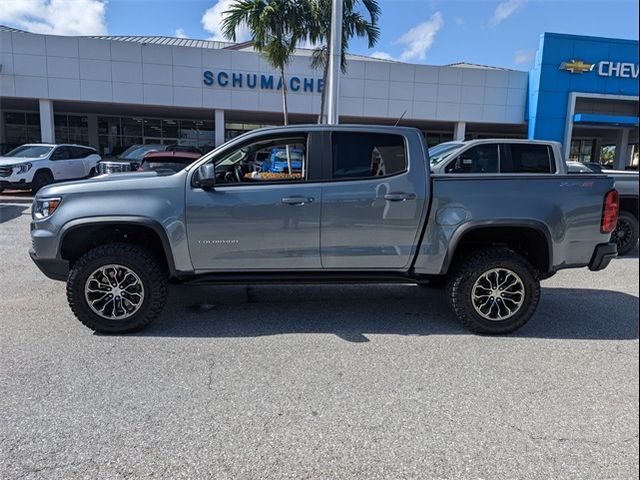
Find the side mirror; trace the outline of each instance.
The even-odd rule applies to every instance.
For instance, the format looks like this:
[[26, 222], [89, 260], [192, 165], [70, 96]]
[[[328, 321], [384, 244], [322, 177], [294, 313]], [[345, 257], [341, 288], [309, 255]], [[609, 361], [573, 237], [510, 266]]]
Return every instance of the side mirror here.
[[204, 190], [213, 190], [215, 183], [215, 168], [214, 163], [210, 162], [203, 165], [198, 168], [194, 175], [194, 180], [193, 185]]

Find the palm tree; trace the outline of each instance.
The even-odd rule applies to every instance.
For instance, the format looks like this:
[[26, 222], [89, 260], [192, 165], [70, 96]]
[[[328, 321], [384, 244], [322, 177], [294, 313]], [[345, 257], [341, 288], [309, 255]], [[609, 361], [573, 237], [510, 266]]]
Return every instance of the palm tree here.
[[304, 24], [301, 19], [304, 15], [304, 5], [296, 0], [236, 0], [223, 15], [222, 26], [223, 34], [232, 41], [236, 41], [236, 29], [243, 24], [249, 28], [252, 36], [253, 47], [264, 56], [271, 65], [279, 71], [281, 77], [284, 125], [288, 125], [288, 109], [286, 89], [285, 69], [300, 39], [305, 37]]
[[[326, 90], [328, 71], [329, 50], [327, 43], [330, 37], [331, 13], [331, 0], [307, 0], [305, 10], [305, 28], [307, 36], [312, 43], [320, 43], [321, 45], [316, 47], [312, 55], [311, 64], [313, 69], [323, 68], [323, 89], [321, 95], [321, 103], [318, 123], [323, 123], [326, 98]], [[375, 47], [380, 35], [380, 31], [377, 25], [380, 14], [380, 8], [376, 0], [344, 0], [343, 9], [343, 25], [342, 34], [341, 71], [346, 74], [347, 68], [346, 53], [348, 49], [350, 40], [355, 36], [359, 38], [367, 38], [369, 48]], [[369, 19], [357, 10], [361, 2]]]

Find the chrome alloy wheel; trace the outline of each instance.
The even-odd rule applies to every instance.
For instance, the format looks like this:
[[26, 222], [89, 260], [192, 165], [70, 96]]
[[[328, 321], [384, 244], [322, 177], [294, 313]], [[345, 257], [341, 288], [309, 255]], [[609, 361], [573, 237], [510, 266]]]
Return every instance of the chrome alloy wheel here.
[[122, 265], [110, 264], [99, 267], [89, 276], [85, 284], [85, 300], [93, 312], [104, 319], [113, 320], [122, 320], [130, 317], [138, 311], [144, 302], [144, 288], [140, 277], [131, 269]]
[[474, 309], [482, 318], [492, 321], [502, 321], [511, 317], [517, 313], [523, 305], [525, 297], [525, 287], [521, 278], [514, 271], [504, 268], [494, 268], [480, 275], [474, 284], [471, 290], [471, 298]]

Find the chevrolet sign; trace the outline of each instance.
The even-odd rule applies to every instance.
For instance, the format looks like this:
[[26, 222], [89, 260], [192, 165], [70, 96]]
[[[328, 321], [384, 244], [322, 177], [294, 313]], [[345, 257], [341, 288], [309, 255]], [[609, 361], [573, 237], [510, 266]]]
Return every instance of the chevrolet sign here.
[[577, 60], [573, 59], [573, 60], [566, 62], [561, 62], [559, 69], [568, 71], [572, 73], [584, 73], [590, 71], [594, 69], [595, 64], [587, 63], [581, 60]]
[[580, 74], [595, 70], [599, 76], [608, 77], [633, 78], [638, 78], [640, 71], [640, 65], [628, 62], [623, 62], [601, 61], [597, 63], [597, 70], [595, 64], [586, 62], [582, 60], [574, 59], [560, 63], [559, 70], [566, 70], [573, 74]]

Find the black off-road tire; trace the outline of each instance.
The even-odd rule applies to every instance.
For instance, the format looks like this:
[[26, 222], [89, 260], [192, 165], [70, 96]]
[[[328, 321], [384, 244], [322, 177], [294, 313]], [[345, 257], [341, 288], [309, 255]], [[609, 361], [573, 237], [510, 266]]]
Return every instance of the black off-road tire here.
[[[472, 252], [458, 264], [447, 285], [450, 304], [454, 312], [463, 325], [469, 330], [475, 333], [492, 335], [510, 333], [522, 327], [533, 315], [538, 305], [540, 294], [540, 285], [537, 273], [533, 266], [522, 256], [507, 248], [496, 247], [482, 249]], [[488, 320], [476, 312], [472, 302], [472, 288], [477, 279], [484, 273], [495, 268], [504, 268], [510, 270], [519, 276], [524, 286], [524, 301], [519, 310], [511, 317], [501, 321]]]
[[[113, 243], [97, 247], [87, 252], [74, 263], [70, 271], [67, 283], [67, 297], [69, 305], [75, 316], [87, 327], [97, 332], [111, 334], [127, 333], [137, 331], [149, 325], [159, 316], [166, 302], [168, 293], [168, 276], [166, 271], [155, 257], [147, 250], [135, 245], [123, 243]], [[112, 320], [106, 319], [94, 313], [87, 302], [84, 292], [88, 277], [102, 265], [117, 264], [122, 265], [134, 271], [138, 276], [143, 284], [145, 295], [141, 306], [137, 312], [130, 317], [122, 320]]]
[[42, 188], [47, 185], [54, 183], [54, 178], [51, 172], [45, 170], [43, 171], [39, 171], [35, 174], [31, 184], [31, 191], [35, 194]]
[[638, 242], [639, 230], [638, 219], [631, 213], [627, 211], [620, 211], [617, 225], [612, 235], [612, 240], [616, 243], [618, 250], [618, 254], [622, 256], [631, 251], [635, 247]]

